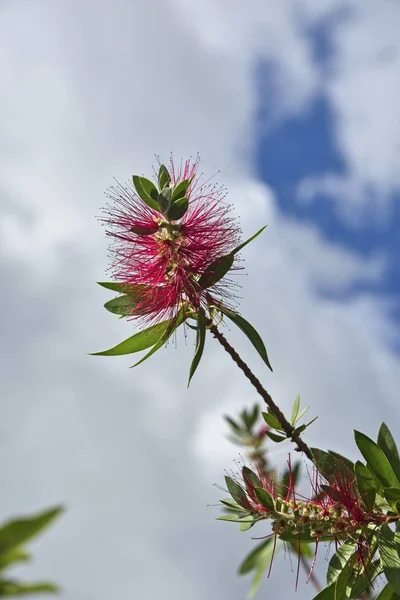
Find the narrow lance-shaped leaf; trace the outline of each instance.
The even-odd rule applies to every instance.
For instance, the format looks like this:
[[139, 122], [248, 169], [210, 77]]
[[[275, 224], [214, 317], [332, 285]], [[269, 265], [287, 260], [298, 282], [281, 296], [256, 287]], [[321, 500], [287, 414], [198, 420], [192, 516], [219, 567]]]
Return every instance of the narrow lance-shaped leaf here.
[[295, 400], [292, 409], [291, 420], [291, 424], [294, 426], [296, 423], [297, 417], [299, 412], [300, 404], [300, 396], [298, 395]]
[[164, 164], [161, 164], [159, 169], [158, 176], [158, 181], [159, 189], [161, 190], [165, 187], [170, 183], [171, 179], [169, 172], [167, 168]]
[[361, 432], [355, 431], [354, 434], [356, 443], [368, 466], [385, 487], [400, 487], [400, 483], [395, 474], [383, 450], [370, 438]]
[[376, 598], [376, 600], [400, 600], [400, 595], [396, 594], [391, 587], [389, 583], [387, 583], [383, 589], [381, 591]]
[[23, 518], [10, 521], [0, 528], [0, 553], [5, 553], [18, 546], [35, 536], [46, 527], [58, 516], [62, 513], [63, 509], [60, 505], [56, 507], [45, 511], [31, 517]]
[[236, 254], [256, 238], [266, 229], [267, 225], [265, 225], [258, 231], [252, 236], [235, 248], [235, 249], [230, 253], [234, 255]]
[[188, 387], [193, 376], [200, 362], [203, 352], [205, 344], [206, 332], [206, 318], [204, 309], [200, 307], [198, 314], [198, 323], [196, 337], [196, 343], [194, 357], [192, 361], [189, 374]]
[[399, 550], [400, 534], [397, 532], [393, 532], [388, 525], [383, 524], [380, 530], [380, 535], [378, 541], [381, 563], [386, 577], [393, 591], [400, 595], [400, 561]]
[[396, 444], [392, 435], [389, 429], [385, 423], [382, 423], [379, 431], [378, 438], [378, 446], [382, 449], [395, 473], [396, 477], [400, 480], [400, 460], [398, 450]]
[[186, 319], [185, 312], [181, 309], [175, 318], [171, 319], [169, 325], [165, 331], [157, 342], [146, 355], [133, 365], [129, 368], [133, 368], [144, 362], [146, 360], [166, 344], [169, 339], [176, 330]]
[[94, 353], [91, 355], [104, 356], [117, 356], [134, 353], [147, 349], [157, 343], [173, 323], [175, 319], [169, 319], [167, 320], [156, 324], [139, 332], [128, 338], [116, 346], [105, 351]]
[[8, 597], [47, 593], [56, 594], [60, 591], [59, 587], [50, 582], [22, 583], [6, 580], [0, 580], [0, 596]]
[[264, 362], [272, 372], [272, 367], [269, 361], [268, 355], [263, 341], [261, 337], [255, 329], [249, 322], [236, 312], [232, 311], [221, 305], [218, 306], [219, 310], [225, 315], [233, 322], [237, 325], [237, 326], [246, 336], [252, 344]]
[[251, 508], [247, 498], [246, 494], [239, 484], [236, 483], [233, 479], [228, 476], [225, 476], [225, 481], [228, 489], [234, 500], [242, 507], [247, 509]]
[[275, 503], [272, 497], [269, 493], [268, 491], [261, 487], [256, 487], [254, 491], [258, 501], [266, 508], [270, 511], [273, 512], [275, 511]]
[[233, 267], [234, 257], [231, 253], [218, 259], [206, 268], [200, 277], [198, 283], [201, 289], [205, 289], [210, 287], [216, 283], [225, 276], [228, 271]]
[[358, 489], [360, 493], [367, 510], [372, 510], [375, 504], [376, 490], [375, 478], [370, 471], [364, 464], [359, 461], [357, 461], [354, 468], [357, 482]]
[[138, 314], [135, 311], [137, 304], [141, 302], [143, 298], [143, 292], [146, 288], [146, 286], [141, 286], [142, 290], [141, 293], [138, 289], [136, 294], [124, 294], [110, 300], [105, 303], [104, 306], [111, 313], [123, 316], [133, 315]]

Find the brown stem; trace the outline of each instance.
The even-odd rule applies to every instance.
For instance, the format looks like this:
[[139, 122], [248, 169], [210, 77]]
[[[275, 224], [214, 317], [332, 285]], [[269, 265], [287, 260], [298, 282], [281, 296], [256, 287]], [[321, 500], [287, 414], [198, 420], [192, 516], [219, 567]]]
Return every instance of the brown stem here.
[[288, 422], [283, 414], [272, 398], [252, 372], [246, 363], [240, 357], [233, 347], [227, 341], [223, 335], [214, 324], [210, 324], [210, 330], [214, 336], [220, 343], [233, 360], [252, 384], [268, 406], [272, 414], [276, 417], [285, 433], [287, 438], [292, 440], [297, 447], [296, 450], [303, 452], [310, 460], [314, 460], [311, 450], [301, 438], [299, 434], [295, 432], [295, 428]]

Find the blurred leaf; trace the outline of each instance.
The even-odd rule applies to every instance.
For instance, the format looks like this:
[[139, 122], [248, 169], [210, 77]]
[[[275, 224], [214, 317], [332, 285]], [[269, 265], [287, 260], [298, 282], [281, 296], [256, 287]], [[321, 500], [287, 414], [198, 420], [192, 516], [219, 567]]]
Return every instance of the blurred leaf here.
[[396, 594], [388, 583], [381, 591], [377, 597], [376, 596], [376, 600], [400, 600], [400, 595]]
[[259, 552], [255, 562], [255, 565], [253, 569], [255, 572], [250, 589], [247, 596], [247, 600], [253, 600], [258, 590], [263, 578], [270, 564], [273, 557], [274, 548], [274, 544], [269, 541], [274, 538], [268, 538], [264, 546], [260, 552]]
[[55, 594], [59, 593], [60, 589], [55, 584], [48, 582], [26, 583], [20, 583], [12, 581], [2, 580], [0, 583], [0, 596], [9, 597], [14, 596], [18, 596], [42, 593], [50, 593]]
[[188, 198], [184, 197], [176, 200], [172, 202], [168, 210], [167, 215], [168, 220], [173, 221], [179, 220], [184, 216], [187, 211], [189, 206], [189, 202]]
[[111, 349], [101, 352], [91, 353], [91, 355], [98, 356], [118, 356], [138, 352], [144, 350], [157, 343], [160, 339], [160, 337], [166, 335], [168, 329], [172, 326], [175, 319], [173, 318], [149, 327], [135, 334]]
[[348, 468], [348, 464], [351, 462], [338, 455], [336, 456], [330, 452], [326, 452], [320, 449], [315, 448], [311, 448], [314, 457], [313, 462], [317, 469], [328, 482], [335, 482], [338, 476], [344, 478], [348, 481], [352, 481], [354, 477], [353, 469]]
[[18, 519], [7, 522], [4, 526], [0, 528], [0, 554], [8, 552], [12, 549], [24, 543], [35, 536], [45, 528], [58, 516], [64, 511], [63, 507], [58, 506], [37, 514], [31, 517]]
[[358, 431], [354, 432], [356, 444], [367, 463], [367, 465], [370, 469], [382, 483], [386, 487], [400, 488], [400, 483], [395, 474], [384, 452], [374, 441], [364, 434]]
[[155, 185], [149, 180], [143, 177], [133, 175], [132, 178], [133, 184], [139, 197], [151, 208], [156, 211], [160, 212], [160, 207], [158, 201], [158, 191]]
[[253, 550], [247, 555], [239, 567], [238, 572], [241, 575], [245, 574], [256, 568], [258, 564], [261, 557], [259, 556], [264, 553], [266, 548], [270, 545], [273, 540], [273, 535], [264, 541], [260, 544]]
[[16, 547], [7, 552], [0, 554], [0, 571], [11, 565], [22, 562], [27, 562], [31, 559], [31, 555], [20, 548]]
[[188, 387], [193, 376], [200, 362], [203, 352], [205, 343], [206, 335], [206, 318], [204, 309], [200, 307], [198, 314], [198, 322], [196, 336], [196, 343], [194, 357], [191, 364], [188, 383]]
[[167, 168], [164, 164], [161, 164], [159, 169], [158, 176], [158, 181], [159, 189], [161, 190], [165, 187], [171, 182], [171, 178], [169, 172]]
[[233, 267], [234, 257], [231, 253], [218, 259], [209, 265], [204, 271], [200, 277], [198, 283], [201, 289], [205, 289], [210, 287], [216, 283], [225, 276], [228, 271]]
[[224, 418], [229, 424], [234, 433], [239, 435], [240, 433], [241, 435], [242, 431], [240, 427], [232, 418], [228, 416], [224, 416]]
[[257, 232], [252, 236], [235, 248], [231, 253], [233, 255], [234, 255], [244, 248], [247, 245], [257, 237], [266, 229], [267, 225], [265, 225]]
[[291, 418], [291, 423], [293, 427], [296, 423], [300, 405], [300, 396], [298, 395], [295, 400], [293, 404]]
[[357, 461], [354, 466], [358, 489], [360, 493], [367, 510], [373, 510], [375, 503], [376, 489], [375, 480], [369, 469], [365, 465], [359, 461]]
[[389, 584], [394, 591], [398, 594], [400, 594], [400, 560], [399, 553], [400, 533], [392, 531], [388, 525], [383, 524], [380, 529], [380, 534], [378, 541], [379, 550], [380, 554], [382, 567]]
[[272, 367], [269, 361], [268, 355], [263, 341], [261, 337], [252, 325], [247, 321], [242, 316], [235, 312], [220, 305], [219, 308], [223, 314], [227, 316], [230, 320], [234, 322], [241, 331], [245, 334], [252, 344], [264, 362], [272, 372]]

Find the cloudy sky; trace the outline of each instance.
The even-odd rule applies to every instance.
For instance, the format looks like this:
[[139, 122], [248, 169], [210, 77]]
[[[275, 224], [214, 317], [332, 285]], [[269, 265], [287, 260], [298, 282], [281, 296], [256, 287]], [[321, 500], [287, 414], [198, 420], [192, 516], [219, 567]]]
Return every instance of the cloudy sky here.
[[[177, 350], [172, 345], [135, 370], [129, 370], [133, 358], [94, 358], [85, 354], [111, 346], [132, 334], [130, 325], [108, 314], [102, 306], [110, 294], [93, 283], [106, 277], [107, 258], [105, 234], [96, 219], [113, 176], [124, 182], [134, 173], [150, 174], [157, 153], [166, 161], [171, 151], [179, 158], [201, 153], [203, 171], [226, 185], [246, 237], [268, 222], [266, 233], [243, 252], [247, 275], [242, 278], [242, 313], [254, 323], [266, 342], [275, 371], [271, 375], [236, 331], [226, 331], [284, 410], [288, 410], [298, 392], [317, 420], [308, 435], [308, 443], [356, 455], [351, 432], [355, 427], [374, 437], [383, 418], [399, 437], [398, 394], [400, 383], [400, 271], [397, 258], [400, 248], [400, 80], [399, 3], [395, 0], [372, 1], [218, 0], [115, 0], [111, 2], [87, 0], [1, 0], [0, 11], [1, 128], [0, 132], [1, 364], [1, 517], [28, 513], [62, 501], [68, 512], [34, 547], [35, 563], [21, 571], [26, 578], [50, 577], [62, 584], [65, 600], [92, 600], [173, 598], [177, 600], [244, 599], [250, 580], [236, 577], [236, 566], [255, 542], [231, 524], [216, 522], [220, 493], [211, 484], [223, 482], [224, 468], [230, 469], [238, 451], [223, 439], [226, 432], [222, 417], [258, 400], [213, 339], [207, 340], [206, 355], [189, 391], [185, 384], [194, 340], [179, 338]], [[263, 584], [260, 597], [291, 597], [295, 576], [283, 554], [276, 560], [271, 579]], [[303, 582], [295, 598], [309, 600], [314, 591]], [[272, 454], [282, 465], [290, 446]], [[318, 559], [324, 569], [326, 557], [323, 550]]]

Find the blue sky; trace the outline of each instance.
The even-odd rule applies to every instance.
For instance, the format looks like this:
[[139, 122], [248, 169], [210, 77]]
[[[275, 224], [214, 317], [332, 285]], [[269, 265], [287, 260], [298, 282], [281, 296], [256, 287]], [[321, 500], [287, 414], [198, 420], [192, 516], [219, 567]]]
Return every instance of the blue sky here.
[[[268, 95], [271, 84], [271, 66], [261, 62], [256, 70], [255, 82], [258, 92], [258, 102], [255, 131], [256, 135], [254, 159], [256, 175], [263, 181], [273, 187], [277, 195], [278, 206], [283, 215], [316, 226], [326, 239], [366, 258], [378, 254], [385, 257], [388, 265], [379, 281], [369, 282], [354, 282], [345, 290], [341, 290], [339, 296], [347, 298], [365, 291], [374, 293], [392, 302], [390, 313], [394, 321], [393, 325], [399, 328], [398, 350], [400, 351], [400, 194], [392, 194], [389, 199], [390, 205], [390, 214], [382, 220], [376, 217], [376, 211], [368, 210], [355, 221], [346, 220], [339, 209], [322, 190], [309, 201], [305, 202], [298, 198], [298, 186], [304, 178], [324, 175], [327, 171], [345, 177], [347, 172], [346, 162], [335, 139], [335, 121], [329, 99], [321, 94], [311, 101], [302, 112], [266, 129], [262, 124], [268, 122]], [[316, 46], [326, 59], [327, 49], [322, 44], [325, 28], [314, 31]], [[370, 201], [378, 207], [380, 199], [378, 194], [370, 189]], [[399, 169], [400, 165], [400, 145], [399, 141]]]

